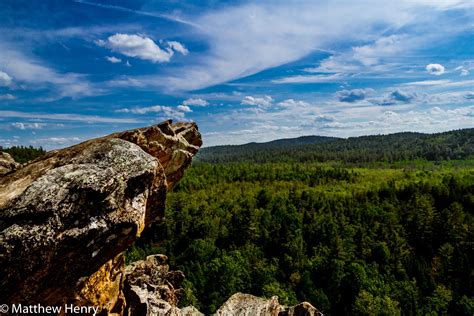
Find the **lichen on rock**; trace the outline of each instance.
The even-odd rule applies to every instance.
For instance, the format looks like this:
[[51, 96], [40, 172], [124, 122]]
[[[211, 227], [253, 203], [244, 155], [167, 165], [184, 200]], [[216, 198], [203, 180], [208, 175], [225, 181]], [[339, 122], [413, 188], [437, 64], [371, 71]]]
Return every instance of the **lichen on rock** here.
[[154, 126], [118, 133], [92, 140], [67, 148], [51, 152], [18, 170], [0, 177], [0, 264], [3, 273], [0, 283], [0, 302], [54, 305], [70, 302], [79, 305], [94, 304], [107, 313], [116, 303], [124, 266], [117, 257], [135, 241], [146, 227], [163, 216], [167, 190], [181, 177], [202, 143], [197, 127], [194, 123], [183, 123], [173, 124], [170, 120]]
[[259, 316], [320, 316], [324, 315], [313, 306], [306, 301], [295, 306], [287, 307], [289, 306], [281, 305], [278, 301], [278, 297], [274, 295], [271, 299], [266, 299], [243, 293], [235, 293], [219, 308], [215, 314], [215, 316], [248, 316], [252, 315]]

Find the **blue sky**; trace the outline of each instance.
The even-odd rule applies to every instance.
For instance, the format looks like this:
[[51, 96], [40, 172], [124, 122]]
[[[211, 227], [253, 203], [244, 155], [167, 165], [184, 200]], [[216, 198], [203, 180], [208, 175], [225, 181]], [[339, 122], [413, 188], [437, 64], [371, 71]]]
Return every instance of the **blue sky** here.
[[0, 146], [33, 145], [52, 149], [66, 146], [116, 131], [154, 124], [168, 118], [197, 122], [203, 134], [205, 145], [234, 144], [308, 135], [326, 135], [344, 137], [405, 131], [436, 132], [474, 126], [474, 2], [470, 0], [408, 0], [386, 1], [368, 0], [274, 1], [213, 1], [45, 0], [41, 1], [1, 0], [0, 5]]

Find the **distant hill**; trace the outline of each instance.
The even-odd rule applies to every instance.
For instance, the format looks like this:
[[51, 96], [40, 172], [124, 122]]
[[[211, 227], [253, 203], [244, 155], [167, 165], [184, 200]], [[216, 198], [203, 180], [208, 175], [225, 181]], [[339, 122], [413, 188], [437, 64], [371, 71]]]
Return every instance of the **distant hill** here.
[[[335, 137], [319, 136], [302, 136], [295, 138], [287, 138], [274, 140], [269, 142], [261, 143], [249, 143], [252, 144], [257, 145], [261, 147], [268, 147], [266, 148], [281, 146], [291, 146], [306, 145], [322, 143], [338, 139], [340, 139]], [[240, 146], [248, 146], [249, 144], [245, 145]]]
[[241, 145], [226, 145], [203, 148], [199, 151], [196, 159], [208, 162], [222, 162], [237, 161], [242, 159], [249, 160], [256, 160], [267, 152], [278, 152], [287, 150], [296, 147], [315, 144], [332, 141], [338, 139], [334, 137], [316, 136], [304, 136], [296, 138], [291, 138], [279, 139], [268, 142], [259, 143], [253, 142]]
[[387, 162], [421, 159], [433, 161], [474, 158], [474, 128], [431, 134], [407, 132], [384, 135], [363, 136], [344, 139], [340, 138], [317, 136], [306, 136], [288, 139], [281, 139], [264, 143], [252, 143], [241, 145], [233, 145], [202, 148], [197, 157], [199, 161], [215, 163], [216, 162], [285, 162], [324, 161], [340, 161], [348, 163]]

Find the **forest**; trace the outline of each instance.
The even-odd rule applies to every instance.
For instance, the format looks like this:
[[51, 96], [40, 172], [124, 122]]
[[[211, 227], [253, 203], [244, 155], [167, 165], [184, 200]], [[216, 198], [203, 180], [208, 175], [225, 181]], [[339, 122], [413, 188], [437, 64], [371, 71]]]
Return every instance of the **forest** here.
[[327, 315], [353, 314], [358, 315], [472, 315], [474, 311], [474, 166], [473, 151], [474, 129], [432, 135], [411, 133], [343, 139], [314, 138], [277, 141], [270, 143], [205, 148], [183, 178], [168, 195], [165, 219], [149, 229], [127, 254], [128, 261], [140, 259], [151, 253], [163, 253], [169, 256], [171, 268], [182, 270], [186, 276], [183, 306], [191, 304], [207, 314], [214, 312], [229, 296], [239, 291], [265, 297], [278, 296], [280, 301], [288, 305], [307, 300]]
[[6, 152], [10, 154], [12, 156], [14, 160], [20, 163], [25, 163], [29, 161], [33, 160], [45, 154], [47, 152], [42, 148], [36, 148], [32, 146], [14, 146], [6, 148], [1, 147], [0, 145], [0, 151]]

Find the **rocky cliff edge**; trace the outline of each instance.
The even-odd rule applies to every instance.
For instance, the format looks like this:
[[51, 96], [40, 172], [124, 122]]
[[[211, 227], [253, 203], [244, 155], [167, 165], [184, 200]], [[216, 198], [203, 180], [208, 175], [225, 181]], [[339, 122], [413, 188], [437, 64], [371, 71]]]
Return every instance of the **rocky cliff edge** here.
[[[57, 306], [68, 304], [99, 307], [99, 315], [203, 315], [192, 306], [181, 309], [177, 308], [183, 290], [179, 288], [185, 276], [179, 271], [169, 271], [165, 255], [154, 255], [125, 267], [123, 253], [151, 223], [163, 217], [167, 191], [179, 180], [202, 144], [200, 133], [195, 123], [174, 123], [166, 121], [158, 125], [117, 133], [60, 150], [50, 152], [22, 167], [7, 154], [0, 155], [0, 265], [2, 272], [0, 283], [0, 303]], [[237, 292], [217, 311], [216, 315], [319, 315], [318, 311], [307, 302], [290, 308], [280, 305], [276, 297], [268, 300]]]

